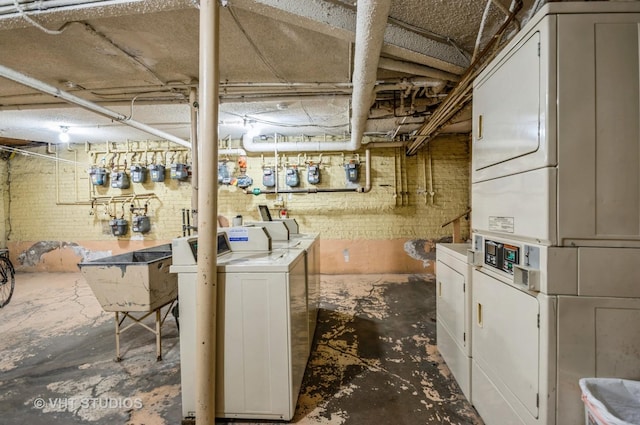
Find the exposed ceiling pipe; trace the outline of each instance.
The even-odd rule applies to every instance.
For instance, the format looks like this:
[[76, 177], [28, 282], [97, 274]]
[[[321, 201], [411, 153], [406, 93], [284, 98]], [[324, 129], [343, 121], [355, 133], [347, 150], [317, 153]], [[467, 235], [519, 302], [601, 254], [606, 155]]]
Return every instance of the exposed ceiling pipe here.
[[353, 84], [352, 116], [351, 123], [351, 139], [352, 151], [360, 147], [370, 108], [374, 100], [374, 90], [377, 79], [377, 70], [390, 8], [391, 0], [360, 0], [357, 5], [356, 28], [354, 63], [354, 68], [352, 80]]
[[[339, 142], [302, 143], [298, 142], [278, 142], [278, 148], [279, 152], [344, 151], [354, 151], [360, 149], [371, 105], [373, 104], [377, 79], [377, 70], [390, 8], [391, 0], [360, 0], [357, 6], [354, 68], [352, 80], [353, 85], [351, 131], [351, 140]], [[249, 152], [267, 152], [273, 150], [275, 144], [255, 141], [253, 135], [245, 134], [242, 139], [244, 149]]]
[[124, 115], [111, 110], [94, 103], [73, 95], [58, 88], [16, 71], [1, 65], [0, 66], [0, 76], [18, 83], [63, 100], [67, 102], [81, 107], [95, 113], [132, 127], [147, 133], [189, 148], [191, 147], [190, 142], [140, 122], [130, 119]]
[[443, 80], [456, 82], [460, 80], [460, 76], [455, 74], [418, 64], [386, 58], [380, 58], [378, 66], [383, 69], [428, 77], [435, 78]]

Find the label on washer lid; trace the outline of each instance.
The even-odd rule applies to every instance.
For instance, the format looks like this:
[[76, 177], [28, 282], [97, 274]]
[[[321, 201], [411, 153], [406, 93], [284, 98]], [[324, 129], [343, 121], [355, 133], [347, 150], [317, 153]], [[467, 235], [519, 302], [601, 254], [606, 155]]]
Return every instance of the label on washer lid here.
[[244, 227], [235, 227], [229, 229], [228, 232], [229, 241], [233, 242], [244, 241], [249, 241], [248, 228]]
[[507, 217], [489, 216], [489, 222], [488, 224], [489, 230], [495, 231], [499, 231], [509, 233], [514, 233], [514, 217]]

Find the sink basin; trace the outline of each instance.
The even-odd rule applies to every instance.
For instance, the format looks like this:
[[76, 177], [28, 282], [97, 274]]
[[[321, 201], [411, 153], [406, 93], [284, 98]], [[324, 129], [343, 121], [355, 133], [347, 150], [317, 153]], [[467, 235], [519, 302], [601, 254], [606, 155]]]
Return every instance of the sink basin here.
[[165, 250], [160, 246], [131, 252], [80, 263], [79, 266], [85, 279], [104, 310], [110, 312], [146, 312], [153, 311], [176, 299], [178, 293], [177, 284], [177, 275], [169, 272], [172, 261], [170, 246]]

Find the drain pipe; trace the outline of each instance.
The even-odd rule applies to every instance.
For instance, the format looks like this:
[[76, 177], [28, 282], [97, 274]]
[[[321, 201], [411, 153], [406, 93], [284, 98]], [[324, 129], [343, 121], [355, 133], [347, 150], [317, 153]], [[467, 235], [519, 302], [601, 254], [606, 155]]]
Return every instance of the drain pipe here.
[[5, 78], [47, 94], [88, 110], [95, 113], [150, 134], [186, 147], [192, 147], [189, 142], [178, 137], [137, 121], [130, 119], [126, 116], [99, 105], [76, 96], [36, 79], [1, 65], [0, 66], [0, 77]]
[[196, 293], [196, 346], [192, 347], [196, 353], [195, 372], [196, 420], [199, 425], [215, 425], [216, 357], [217, 290], [217, 216], [218, 212], [217, 193], [217, 174], [211, 169], [212, 165], [218, 163], [218, 136], [219, 56], [219, 0], [200, 0], [199, 17], [199, 72], [200, 78], [199, 163], [207, 164], [208, 169], [198, 173], [199, 196], [198, 205], [198, 251]]
[[190, 116], [191, 125], [190, 130], [191, 135], [192, 153], [191, 175], [192, 187], [191, 212], [192, 223], [194, 223], [197, 231], [198, 190], [198, 159], [199, 155], [198, 146], [198, 122], [197, 93], [197, 89], [192, 87], [189, 94]]

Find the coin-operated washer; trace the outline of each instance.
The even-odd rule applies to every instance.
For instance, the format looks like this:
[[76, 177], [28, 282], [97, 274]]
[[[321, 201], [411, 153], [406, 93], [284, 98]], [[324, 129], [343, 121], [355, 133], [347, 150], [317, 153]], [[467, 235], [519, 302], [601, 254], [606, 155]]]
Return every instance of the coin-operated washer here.
[[[233, 231], [231, 239], [226, 232], [218, 232], [217, 275], [218, 293], [217, 308], [216, 416], [223, 418], [290, 420], [293, 416], [308, 357], [308, 320], [304, 254], [299, 250], [271, 250], [271, 240], [262, 227], [246, 227]], [[182, 413], [185, 418], [194, 417], [196, 408], [195, 390], [193, 386], [197, 372], [195, 368], [195, 351], [197, 251], [198, 236], [175, 239], [172, 244], [174, 261], [171, 272], [178, 273], [182, 395]]]
[[[299, 226], [297, 222], [294, 218], [285, 218], [246, 223], [246, 226], [264, 227], [271, 237], [274, 249], [292, 249], [302, 250], [304, 254], [307, 280], [309, 335], [308, 345], [310, 351], [313, 342], [316, 325], [319, 306], [320, 290], [320, 242], [319, 233], [299, 233]], [[260, 215], [264, 218], [263, 210]]]

